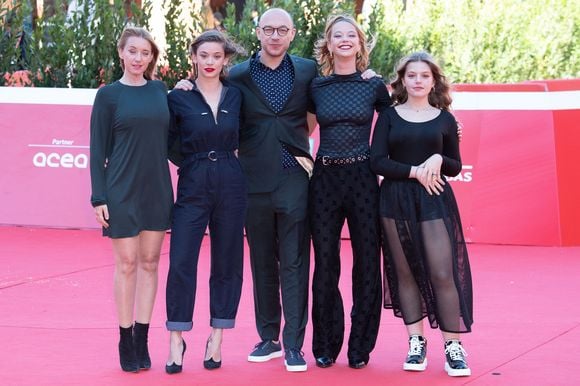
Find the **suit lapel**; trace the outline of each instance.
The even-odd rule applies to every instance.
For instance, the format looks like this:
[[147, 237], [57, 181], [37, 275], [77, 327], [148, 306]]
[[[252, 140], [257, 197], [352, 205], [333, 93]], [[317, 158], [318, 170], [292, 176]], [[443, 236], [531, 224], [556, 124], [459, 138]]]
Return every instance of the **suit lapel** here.
[[256, 56], [252, 56], [246, 63], [246, 68], [244, 68], [244, 73], [242, 78], [245, 84], [260, 101], [269, 109], [274, 112], [271, 105], [261, 90], [253, 79], [251, 73], [251, 62]]
[[[296, 86], [297, 82], [301, 76], [301, 72], [299, 66], [299, 64], [295, 61], [295, 57], [291, 55], [289, 55], [290, 61], [293, 67], [294, 74], [294, 78], [292, 86], [292, 89], [288, 97], [283, 106], [282, 110], [283, 112], [286, 108], [286, 107], [292, 98], [296, 97]], [[302, 98], [306, 96], [300, 96]]]

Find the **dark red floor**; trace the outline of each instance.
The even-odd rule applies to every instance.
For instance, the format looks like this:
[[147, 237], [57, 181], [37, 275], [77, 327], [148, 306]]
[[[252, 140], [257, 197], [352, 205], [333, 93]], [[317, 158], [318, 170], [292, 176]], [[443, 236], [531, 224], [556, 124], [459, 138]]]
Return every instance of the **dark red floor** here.
[[[194, 328], [186, 337], [188, 344], [183, 373], [175, 376], [165, 375], [163, 368], [167, 353], [168, 335], [164, 327], [165, 315], [164, 290], [167, 267], [168, 236], [163, 249], [158, 299], [153, 317], [150, 341], [153, 369], [137, 374], [126, 374], [119, 369], [116, 347], [118, 334], [112, 297], [112, 262], [110, 241], [99, 236], [98, 231], [0, 227], [0, 386], [86, 385], [420, 385], [580, 385], [580, 301], [580, 247], [559, 248], [483, 245], [469, 245], [474, 282], [475, 302], [474, 333], [463, 336], [473, 374], [470, 378], [450, 378], [445, 373], [442, 345], [438, 331], [428, 331], [429, 347], [429, 367], [425, 373], [408, 373], [400, 370], [407, 348], [404, 328], [400, 320], [393, 317], [390, 310], [384, 310], [378, 343], [366, 370], [349, 369], [343, 352], [335, 366], [329, 369], [316, 369], [310, 349], [311, 332], [309, 327], [304, 348], [309, 369], [306, 373], [287, 373], [280, 358], [261, 364], [247, 363], [246, 356], [258, 339], [253, 322], [253, 308], [249, 264], [246, 263], [244, 287], [236, 329], [226, 332], [222, 349], [223, 367], [211, 373], [202, 367], [204, 342], [209, 332], [207, 284], [209, 263], [207, 239], [203, 246]], [[343, 241], [343, 292], [346, 304], [350, 304], [349, 280], [351, 255], [348, 241]]]

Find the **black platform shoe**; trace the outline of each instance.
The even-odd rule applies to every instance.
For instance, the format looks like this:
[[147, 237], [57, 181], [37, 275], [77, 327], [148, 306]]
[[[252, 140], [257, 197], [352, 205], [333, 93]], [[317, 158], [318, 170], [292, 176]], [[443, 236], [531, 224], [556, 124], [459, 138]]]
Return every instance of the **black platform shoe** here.
[[137, 360], [134, 346], [133, 341], [132, 327], [124, 328], [119, 326], [120, 332], [120, 338], [118, 346], [119, 352], [120, 365], [123, 371], [130, 372], [139, 372], [139, 364]]
[[446, 356], [445, 369], [449, 376], [455, 377], [464, 376], [471, 376], [471, 371], [467, 363], [465, 358], [467, 355], [462, 345], [461, 341], [457, 340], [450, 340], [445, 342], [445, 352]]
[[146, 370], [151, 368], [151, 361], [150, 356], [148, 350], [148, 336], [149, 324], [143, 324], [135, 322], [133, 333], [133, 345], [134, 343], [136, 357], [139, 364], [140, 369]]
[[185, 340], [182, 339], [183, 344], [182, 357], [182, 364], [180, 365], [179, 365], [174, 362], [169, 365], [166, 364], [165, 369], [166, 373], [170, 374], [174, 374], [181, 373], [182, 371], [184, 357], [184, 354], [186, 350], [186, 344]]
[[360, 359], [349, 359], [349, 367], [353, 368], [354, 369], [361, 369], [367, 366], [367, 361]]
[[316, 366], [322, 368], [326, 368], [330, 367], [334, 364], [335, 360], [330, 357], [326, 356], [316, 357]]
[[427, 366], [427, 360], [426, 356], [427, 352], [427, 340], [423, 336], [414, 334], [409, 337], [409, 350], [407, 356], [403, 365], [403, 369], [409, 371], [424, 371]]
[[[208, 358], [210, 359], [204, 360], [203, 365], [205, 369], [212, 370], [217, 369], [221, 367], [221, 360], [219, 361], [214, 361], [213, 357]], [[207, 357], [207, 353], [211, 339], [211, 338], [207, 341], [206, 345], [206, 349], [205, 353], [204, 358]]]

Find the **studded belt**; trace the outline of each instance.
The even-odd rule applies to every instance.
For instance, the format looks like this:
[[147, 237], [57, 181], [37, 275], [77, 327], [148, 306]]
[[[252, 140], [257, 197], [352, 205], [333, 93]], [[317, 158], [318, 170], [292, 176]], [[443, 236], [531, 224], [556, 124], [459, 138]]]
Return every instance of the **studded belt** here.
[[365, 161], [370, 159], [370, 154], [368, 153], [361, 154], [345, 157], [316, 156], [316, 161], [322, 163], [322, 165], [327, 166], [347, 165]]

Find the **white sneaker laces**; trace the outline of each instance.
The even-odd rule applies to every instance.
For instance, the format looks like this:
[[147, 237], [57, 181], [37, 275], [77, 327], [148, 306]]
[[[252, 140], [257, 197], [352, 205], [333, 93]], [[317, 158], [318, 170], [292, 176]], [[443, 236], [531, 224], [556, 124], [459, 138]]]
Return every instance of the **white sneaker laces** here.
[[464, 357], [468, 356], [467, 355], [461, 344], [457, 341], [451, 341], [445, 348], [445, 353], [449, 355], [451, 360], [454, 361], [464, 361]]
[[424, 348], [425, 340], [420, 340], [418, 335], [412, 335], [409, 341], [409, 349], [408, 356], [410, 356], [421, 355]]

